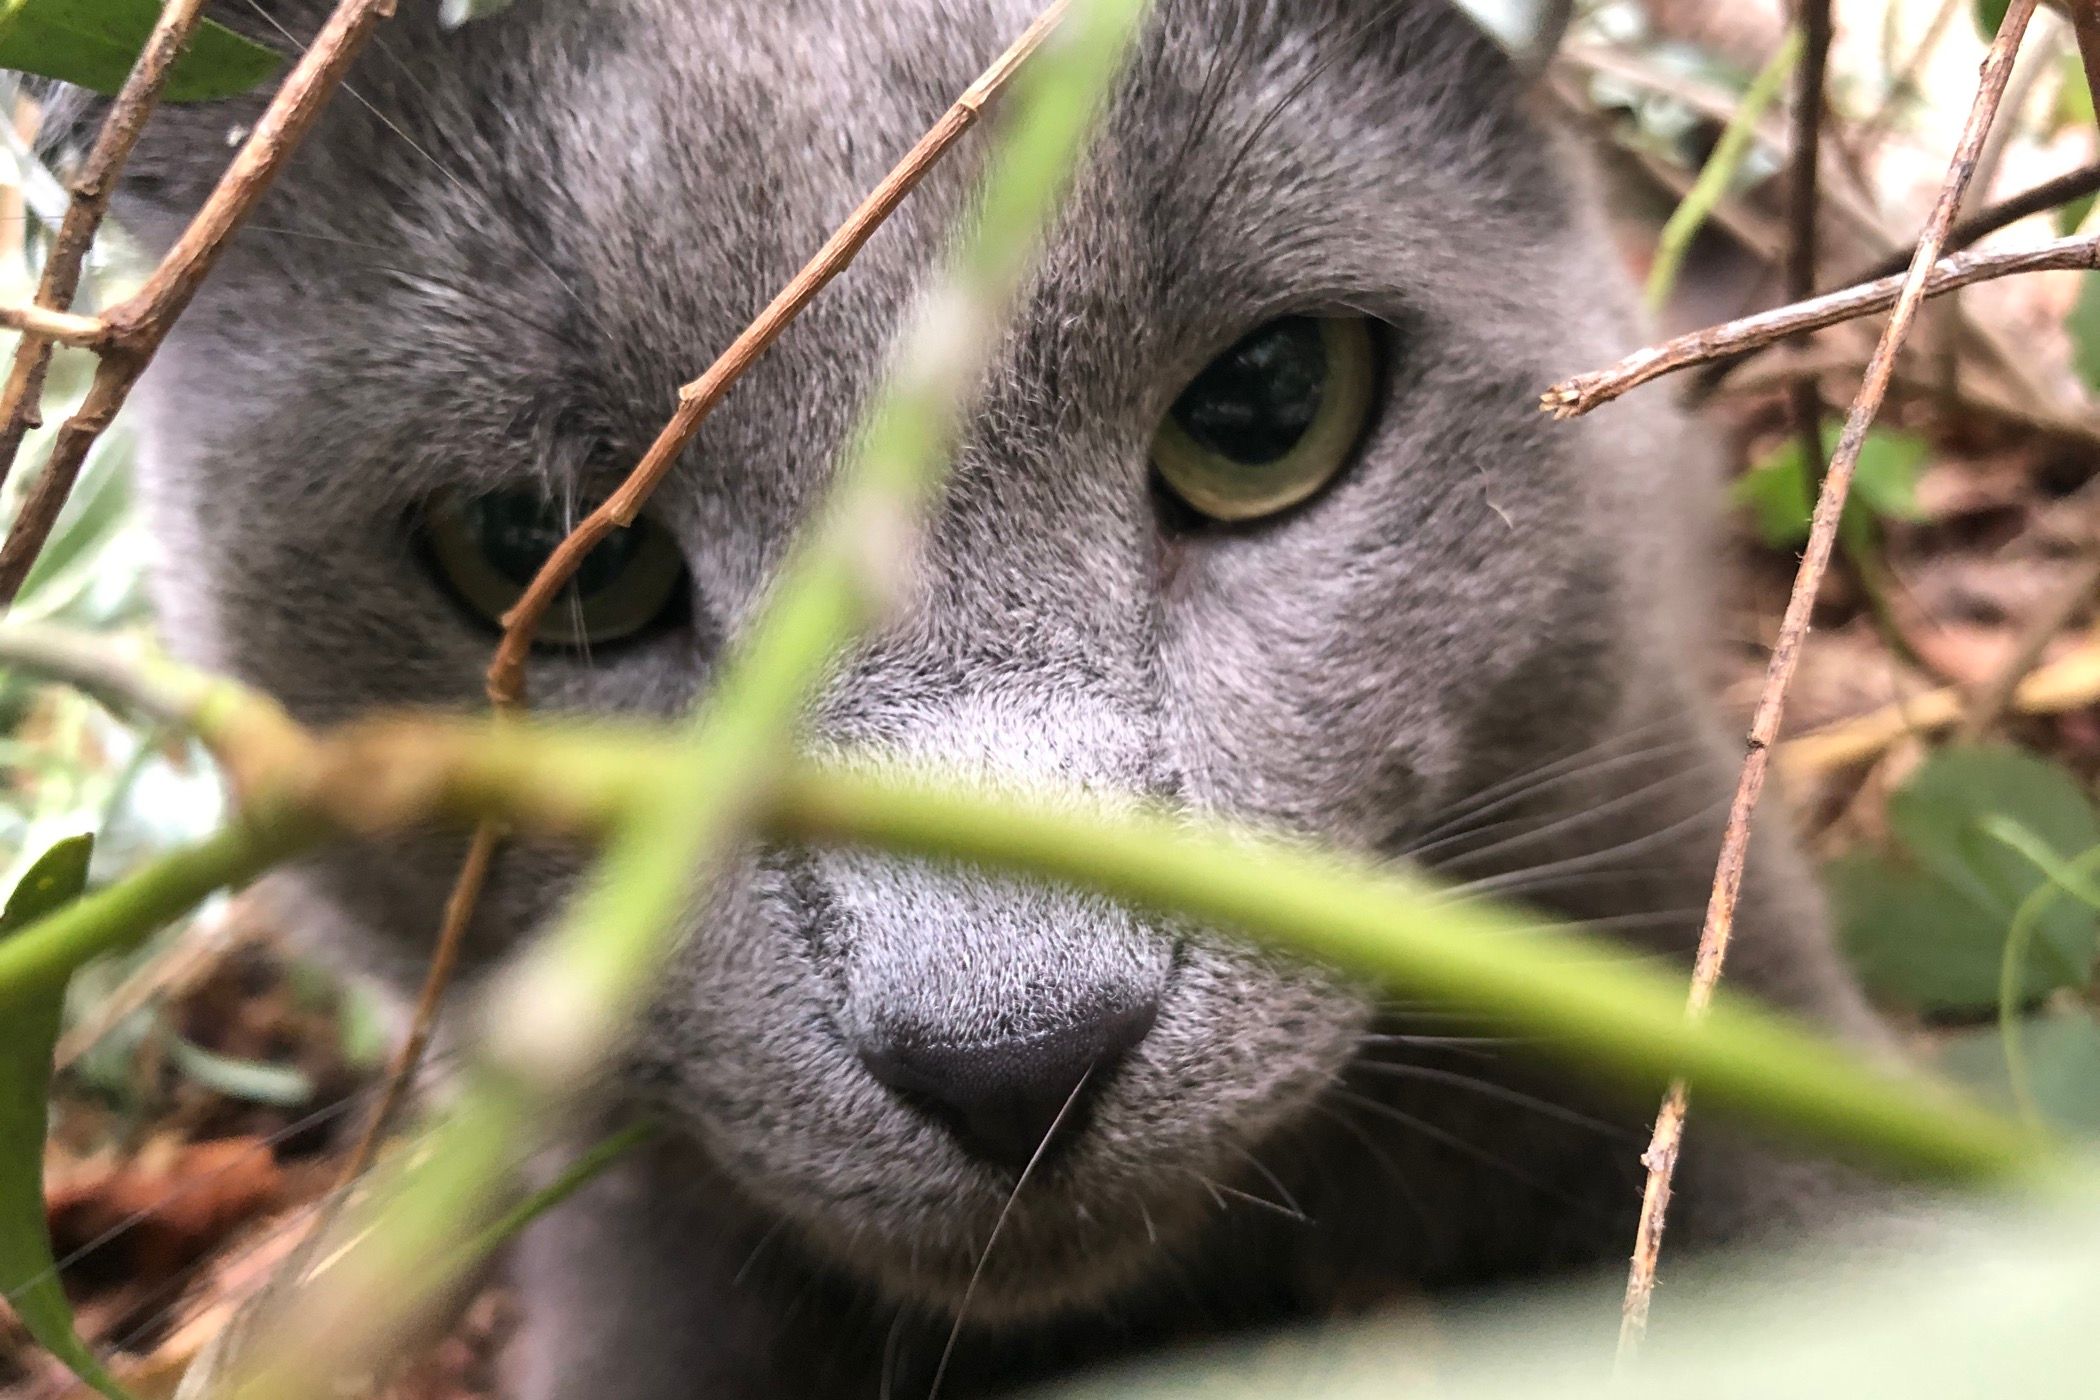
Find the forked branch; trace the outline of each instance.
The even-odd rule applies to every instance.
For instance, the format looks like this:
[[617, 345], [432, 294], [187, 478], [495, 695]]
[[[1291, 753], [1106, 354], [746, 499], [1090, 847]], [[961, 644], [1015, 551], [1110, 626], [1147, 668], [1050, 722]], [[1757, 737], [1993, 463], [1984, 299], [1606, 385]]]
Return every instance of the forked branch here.
[[[56, 435], [51, 454], [0, 550], [0, 610], [11, 605], [44, 545], [92, 447], [114, 419], [227, 244], [258, 203], [309, 130], [377, 24], [393, 14], [395, 0], [343, 0], [287, 76], [194, 219], [137, 293], [99, 318], [105, 337], [94, 344], [102, 358], [82, 404]], [[121, 107], [111, 113], [112, 122], [127, 113]], [[25, 396], [21, 406], [33, 413], [32, 401]]]
[[[204, 0], [169, 0], [155, 23], [130, 74], [110, 106], [93, 146], [70, 182], [72, 196], [45, 261], [32, 307], [0, 311], [9, 327], [22, 331], [0, 399], [0, 486], [8, 480], [27, 431], [39, 424], [39, 405], [54, 343], [92, 346], [103, 340], [107, 329], [99, 319], [64, 316], [75, 298], [90, 248], [106, 214], [123, 170], [201, 16]], [[42, 321], [27, 313], [42, 313]]]
[[[1552, 386], [1541, 396], [1541, 407], [1561, 419], [1582, 416], [1646, 384], [1671, 374], [1896, 307], [1911, 279], [1908, 273], [1871, 281], [1686, 334], [1637, 351], [1605, 369], [1577, 375]], [[2025, 249], [1967, 253], [1940, 259], [1929, 268], [1919, 297], [1927, 300], [1984, 281], [2033, 272], [2100, 269], [2100, 236], [2080, 235], [2052, 240]]]

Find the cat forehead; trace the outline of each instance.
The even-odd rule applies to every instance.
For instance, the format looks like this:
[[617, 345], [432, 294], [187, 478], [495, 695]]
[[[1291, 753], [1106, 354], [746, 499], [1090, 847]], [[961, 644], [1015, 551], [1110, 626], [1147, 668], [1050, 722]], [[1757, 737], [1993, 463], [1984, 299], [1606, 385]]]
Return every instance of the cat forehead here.
[[[566, 476], [586, 451], [625, 458], [643, 448], [681, 385], [717, 355], [951, 102], [1036, 14], [1033, 0], [525, 0], [496, 18], [442, 34], [422, 6], [405, 13], [356, 72], [357, 101], [335, 104], [248, 245], [251, 265], [292, 290], [281, 326], [346, 415], [384, 401], [393, 425], [444, 423], [448, 442], [542, 439], [539, 455]], [[1524, 296], [1509, 268], [1551, 231], [1562, 184], [1522, 111], [1514, 75], [1489, 42], [1438, 0], [1159, 0], [1023, 323], [1041, 371], [1081, 410], [1162, 369], [1139, 338], [1156, 335], [1183, 356], [1294, 299], [1374, 293], [1407, 280], [1445, 296]], [[979, 131], [958, 148], [761, 367], [765, 423], [734, 403], [710, 431], [727, 453], [740, 423], [755, 442], [786, 432], [812, 444], [837, 440], [839, 405], [856, 403], [967, 202], [988, 143]], [[326, 302], [326, 336], [314, 329], [313, 303]]]

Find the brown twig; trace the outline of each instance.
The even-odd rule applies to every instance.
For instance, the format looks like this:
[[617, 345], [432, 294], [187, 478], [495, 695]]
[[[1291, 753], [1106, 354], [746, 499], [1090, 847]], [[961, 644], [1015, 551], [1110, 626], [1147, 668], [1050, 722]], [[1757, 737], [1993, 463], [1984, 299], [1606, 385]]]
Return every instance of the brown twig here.
[[[2100, 191], [2100, 164], [2091, 164], [2074, 169], [2006, 199], [1958, 222], [1948, 233], [1947, 249], [1961, 250], [2012, 224]], [[1914, 250], [1900, 251], [1848, 279], [1857, 283], [1903, 272]]]
[[[2015, 223], [2100, 192], [2100, 162], [2069, 171], [2004, 200], [1958, 222], [1949, 233], [1945, 250], [1956, 253]], [[1760, 346], [1730, 354], [1706, 366], [1697, 378], [1695, 393], [1704, 395], [1716, 388], [1729, 374], [1766, 347]], [[1889, 255], [1845, 279], [1849, 286], [1902, 275], [1915, 251], [1914, 246]]]
[[[1896, 307], [1910, 279], [1907, 275], [1882, 278], [1694, 332], [1637, 351], [1608, 368], [1571, 377], [1547, 389], [1540, 406], [1560, 418], [1579, 417], [1663, 376]], [[1983, 281], [2031, 272], [2100, 269], [2100, 236], [2083, 235], [2051, 240], [2026, 249], [1967, 253], [1941, 259], [1929, 269], [1921, 294], [1926, 300]]]
[[223, 250], [297, 148], [376, 25], [393, 14], [394, 0], [343, 0], [287, 76], [198, 213], [138, 292], [100, 318], [107, 337], [97, 346], [101, 360], [83, 403], [57, 434], [49, 458], [0, 551], [0, 609], [11, 605], [58, 517], [90, 449], [112, 421]]
[[[0, 328], [22, 332], [21, 348], [42, 344], [48, 354], [48, 342], [93, 349], [103, 347], [110, 339], [110, 329], [100, 317], [76, 314], [38, 304], [17, 306], [0, 306]], [[0, 470], [0, 483], [4, 483], [7, 473]], [[25, 423], [24, 432], [29, 427], [35, 423]], [[11, 459], [2, 465], [11, 466]]]
[[[201, 15], [204, 0], [170, 0], [162, 10], [131, 71], [112, 103], [90, 152], [69, 185], [72, 196], [44, 264], [31, 311], [63, 314], [72, 305], [89, 250], [106, 214], [121, 173]], [[64, 322], [53, 320], [35, 326], [14, 319], [19, 313], [9, 308], [6, 323], [24, 333], [16, 348], [4, 389], [0, 389], [0, 486], [7, 481], [27, 432], [40, 423], [39, 406], [54, 343], [81, 344], [100, 338], [105, 327], [93, 318], [65, 318], [85, 323], [70, 335]], [[79, 332], [90, 327], [93, 335], [85, 340]]]
[[[1808, 632], [1816, 600], [1835, 548], [1840, 519], [1861, 449], [1893, 376], [1896, 355], [1924, 300], [1931, 273], [1968, 187], [2038, 0], [2013, 0], [1982, 68], [1977, 93], [1940, 192], [1832, 458], [1816, 504], [1810, 538], [1783, 619], [1747, 741], [1747, 753], [1729, 815], [1695, 962], [1686, 1015], [1695, 1019], [1706, 1015], [1724, 966], [1745, 871], [1752, 820], [1762, 792], [1790, 686]], [[1643, 1161], [1649, 1171], [1622, 1313], [1620, 1359], [1630, 1360], [1645, 1333], [1689, 1098], [1682, 1078], [1669, 1086]]]
[[[1798, 0], [1796, 24], [1805, 39], [1802, 57], [1796, 69], [1792, 108], [1793, 135], [1787, 177], [1786, 204], [1789, 232], [1784, 271], [1784, 295], [1789, 302], [1803, 302], [1814, 295], [1818, 268], [1819, 177], [1829, 55], [1833, 39], [1831, 0]], [[1820, 482], [1826, 465], [1822, 439], [1823, 400], [1819, 384], [1809, 376], [1792, 381], [1788, 392], [1790, 417], [1804, 462]]]
[[2070, 17], [2089, 90], [2100, 99], [2100, 0], [2063, 0], [2063, 8]]
[[[630, 526], [717, 405], [807, 307], [841, 273], [963, 135], [977, 124], [986, 108], [1063, 19], [1070, 0], [1057, 0], [957, 99], [787, 285], [701, 377], [681, 390], [677, 410], [627, 479], [564, 539], [504, 618], [504, 632], [486, 677], [486, 695], [499, 713], [516, 711], [526, 704], [525, 672], [539, 626], [585, 559], [616, 530]], [[481, 899], [502, 838], [495, 826], [479, 826], [448, 899], [407, 1040], [389, 1068], [389, 1083], [352, 1156], [345, 1180], [356, 1177], [373, 1160], [426, 1049], [464, 938]]]

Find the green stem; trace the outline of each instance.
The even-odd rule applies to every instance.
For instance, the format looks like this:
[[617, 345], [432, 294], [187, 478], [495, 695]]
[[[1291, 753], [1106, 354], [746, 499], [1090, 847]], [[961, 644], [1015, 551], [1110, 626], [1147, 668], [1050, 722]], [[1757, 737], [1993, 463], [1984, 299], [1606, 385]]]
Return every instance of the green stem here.
[[328, 829], [305, 814], [283, 807], [272, 807], [235, 824], [194, 845], [160, 857], [125, 880], [85, 896], [0, 943], [0, 1019], [63, 984], [78, 968], [101, 956], [131, 950], [219, 890], [240, 887], [287, 858], [320, 842]]
[[[2095, 888], [2088, 874], [2100, 870], [2100, 850], [2089, 851], [2067, 863], [2058, 858], [2041, 837], [2022, 824], [1999, 813], [1983, 820], [1984, 833], [2037, 866], [2048, 881], [2030, 892], [2015, 910], [2001, 959], [1997, 1011], [2001, 1049], [2016, 1110], [2030, 1126], [2043, 1127], [2047, 1121], [2032, 1090], [2032, 1070], [2026, 1054], [2021, 1005], [2025, 966], [2033, 941], [2033, 932], [2043, 913], [2066, 893], [2100, 911], [2100, 889]], [[2072, 980], [2083, 980], [2081, 972], [2070, 970]]]
[[459, 1251], [467, 1263], [479, 1262], [509, 1242], [534, 1222], [573, 1197], [628, 1154], [655, 1138], [661, 1130], [660, 1125], [647, 1120], [633, 1124], [600, 1142], [575, 1159], [552, 1182], [525, 1198], [462, 1246]]
[[782, 786], [774, 826], [786, 838], [864, 844], [922, 856], [966, 860], [1095, 888], [1133, 903], [1197, 916], [1429, 998], [1491, 1014], [1515, 1029], [1541, 1036], [1573, 1065], [1622, 1079], [1696, 1078], [1701, 1097], [1761, 1123], [1833, 1146], [1864, 1151], [1905, 1169], [1957, 1179], [2010, 1181], [2054, 1172], [2064, 1159], [2050, 1142], [1930, 1084], [1893, 1076], [1767, 1012], [1724, 1001], [1703, 1025], [1686, 1020], [1680, 979], [1627, 962], [1622, 948], [1454, 898], [1411, 875], [1272, 841], [1197, 830], [1170, 817], [1135, 810], [1115, 815], [1020, 805], [979, 793], [837, 770], [803, 768]]
[[1661, 233], [1645, 292], [1646, 304], [1651, 312], [1659, 312], [1667, 303], [1693, 239], [1730, 188], [1754, 141], [1756, 124], [1784, 88], [1787, 78], [1803, 56], [1804, 36], [1797, 27], [1790, 30], [1779, 51], [1751, 82], [1688, 193], [1673, 212]]

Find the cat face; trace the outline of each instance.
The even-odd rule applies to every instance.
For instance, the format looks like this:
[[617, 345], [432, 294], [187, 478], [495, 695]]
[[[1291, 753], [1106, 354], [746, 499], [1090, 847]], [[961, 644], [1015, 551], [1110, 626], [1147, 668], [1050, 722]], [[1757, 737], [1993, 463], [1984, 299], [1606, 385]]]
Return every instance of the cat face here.
[[[1631, 671], [1676, 685], [1671, 614], [1695, 594], [1683, 528], [1701, 484], [1662, 447], [1671, 426], [1638, 406], [1555, 427], [1534, 410], [1538, 387], [1624, 347], [1617, 283], [1554, 142], [1526, 119], [1516, 78], [1487, 42], [1437, 4], [1359, 0], [1165, 0], [981, 392], [902, 617], [845, 661], [812, 710], [808, 742], [823, 754], [896, 756], [1004, 787], [1132, 793], [1382, 853], [1500, 778], [1612, 732]], [[637, 460], [677, 396], [1031, 14], [1032, 0], [569, 0], [526, 4], [450, 35], [404, 14], [338, 103], [166, 351], [146, 391], [145, 457], [169, 628], [180, 644], [322, 722], [386, 706], [476, 703], [504, 587]], [[699, 908], [634, 1055], [636, 1092], [666, 1104], [734, 1184], [830, 1259], [894, 1296], [957, 1307], [996, 1227], [973, 1303], [982, 1318], [1039, 1316], [1133, 1283], [1209, 1225], [1252, 1154], [1301, 1123], [1360, 1050], [1375, 1002], [1338, 979], [1092, 896], [865, 853], [751, 850]], [[533, 664], [532, 700], [542, 711], [678, 715], [700, 697], [826, 483], [974, 187], [974, 146], [946, 165], [711, 418], [632, 536], [601, 561]], [[329, 855], [296, 877], [308, 920], [405, 977], [433, 929], [460, 847], [438, 840]], [[126, 217], [163, 238], [206, 176], [227, 112], [191, 109], [158, 128]], [[472, 937], [485, 958], [536, 930], [574, 876], [575, 854], [508, 848]]]

